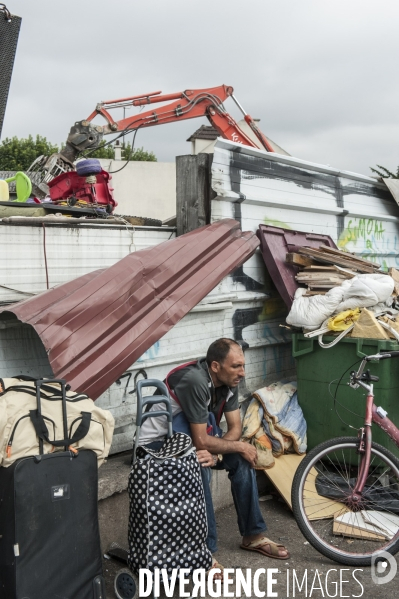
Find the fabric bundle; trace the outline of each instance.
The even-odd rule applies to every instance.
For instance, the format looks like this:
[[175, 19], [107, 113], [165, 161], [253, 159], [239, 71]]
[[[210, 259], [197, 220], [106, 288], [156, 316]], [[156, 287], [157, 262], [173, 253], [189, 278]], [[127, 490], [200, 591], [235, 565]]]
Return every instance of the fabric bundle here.
[[353, 310], [357, 308], [385, 308], [392, 303], [391, 296], [394, 289], [394, 283], [393, 278], [385, 274], [374, 273], [376, 274], [360, 274], [350, 280], [345, 281], [339, 286], [331, 288], [325, 295], [304, 296], [307, 290], [303, 288], [298, 288], [295, 294], [295, 298], [289, 314], [286, 320], [287, 324], [300, 328], [304, 328], [308, 330], [317, 330], [327, 318], [347, 310]]
[[306, 433], [307, 427], [302, 410], [298, 403], [296, 382], [285, 383], [279, 382], [260, 389], [255, 392], [246, 412], [243, 423], [243, 440], [247, 441], [254, 445], [258, 451], [257, 469], [266, 469], [274, 466], [274, 458], [286, 453], [294, 453], [302, 454], [306, 452], [307, 440]]

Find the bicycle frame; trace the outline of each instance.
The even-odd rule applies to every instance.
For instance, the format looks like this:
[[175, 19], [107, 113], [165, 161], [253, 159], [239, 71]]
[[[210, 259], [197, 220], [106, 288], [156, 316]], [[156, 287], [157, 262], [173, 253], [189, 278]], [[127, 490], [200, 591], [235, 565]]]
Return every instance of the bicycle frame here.
[[359, 452], [361, 455], [359, 470], [359, 475], [355, 486], [351, 494], [348, 498], [349, 505], [354, 511], [362, 509], [361, 501], [362, 497], [361, 495], [365, 485], [370, 465], [372, 438], [372, 432], [371, 427], [373, 422], [387, 434], [395, 443], [399, 448], [399, 430], [391, 420], [387, 417], [387, 413], [383, 408], [375, 406], [372, 380], [378, 380], [378, 377], [371, 377], [370, 373], [364, 374], [364, 369], [367, 362], [373, 360], [379, 360], [399, 356], [399, 352], [389, 352], [391, 353], [378, 354], [365, 357], [362, 362], [357, 372], [352, 372], [349, 385], [353, 388], [363, 387], [367, 392], [365, 421], [364, 426], [359, 431]]

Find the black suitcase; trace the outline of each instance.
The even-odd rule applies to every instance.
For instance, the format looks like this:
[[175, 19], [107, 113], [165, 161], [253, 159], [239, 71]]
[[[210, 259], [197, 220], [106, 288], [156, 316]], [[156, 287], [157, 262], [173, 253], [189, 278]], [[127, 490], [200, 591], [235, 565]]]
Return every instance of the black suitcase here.
[[[61, 451], [49, 454], [23, 458], [7, 468], [0, 468], [0, 599], [105, 599], [105, 588], [102, 576], [102, 566], [98, 520], [98, 488], [97, 458], [94, 452], [87, 450], [76, 454], [70, 451]], [[65, 394], [63, 393], [63, 411], [65, 416]], [[38, 396], [43, 381], [38, 381]], [[62, 387], [65, 392], [65, 381], [59, 381]], [[68, 441], [64, 426], [64, 442]], [[40, 398], [37, 412], [40, 417]]]

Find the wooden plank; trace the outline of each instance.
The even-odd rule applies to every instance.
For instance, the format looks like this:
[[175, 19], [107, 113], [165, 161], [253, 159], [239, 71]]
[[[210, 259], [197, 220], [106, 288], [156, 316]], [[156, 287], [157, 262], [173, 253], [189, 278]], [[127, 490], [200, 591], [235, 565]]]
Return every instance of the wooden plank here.
[[[296, 471], [298, 467], [305, 455], [291, 454], [285, 454], [275, 459], [275, 465], [271, 468], [264, 471], [266, 475], [272, 482], [288, 505], [292, 510], [291, 495], [292, 483]], [[332, 518], [338, 513], [342, 513], [347, 510], [346, 506], [339, 502], [323, 497], [318, 494], [315, 486], [316, 470], [312, 469], [309, 476], [304, 490], [305, 498], [305, 505], [308, 515], [311, 510], [313, 512], [308, 519], [313, 520]]]
[[324, 253], [332, 254], [340, 256], [345, 259], [349, 259], [363, 264], [366, 266], [368, 265], [376, 269], [380, 269], [381, 265], [358, 257], [348, 252], [344, 252], [340, 250], [326, 246], [322, 245], [318, 249]]
[[291, 495], [291, 491], [293, 479], [296, 471], [300, 463], [305, 456], [306, 455], [290, 454], [285, 454], [275, 459], [275, 465], [271, 468], [263, 471], [277, 489], [290, 508], [292, 510]]
[[394, 282], [394, 286], [395, 294], [398, 295], [399, 295], [399, 271], [392, 267], [392, 268], [389, 269], [389, 275], [393, 278]]
[[348, 269], [335, 265], [333, 265], [333, 268], [339, 273], [346, 278], [350, 279], [355, 277], [356, 275], [356, 273]]
[[341, 283], [346, 280], [339, 277], [327, 277], [324, 275], [320, 277], [295, 277], [299, 284], [300, 283], [324, 283], [326, 286], [329, 282], [335, 285], [341, 285]]
[[334, 284], [328, 283], [330, 284], [321, 284], [315, 283], [313, 284], [309, 283], [308, 285], [309, 289], [326, 289], [328, 290], [334, 287], [339, 286], [340, 286], [341, 283]]
[[395, 282], [399, 283], [399, 271], [396, 269], [392, 267], [389, 270], [389, 275], [393, 278]]
[[378, 541], [382, 541], [387, 540], [385, 536], [374, 533], [370, 531], [366, 531], [356, 527], [339, 522], [334, 520], [333, 525], [333, 534], [348, 537], [367, 540]]
[[303, 272], [296, 274], [296, 278], [300, 280], [323, 280], [321, 279], [328, 280], [346, 280], [346, 278], [335, 271], [319, 272], [312, 272], [312, 273], [301, 271]]
[[210, 168], [213, 156], [210, 154], [199, 154], [197, 155], [186, 155], [176, 157], [176, 215], [177, 235], [181, 235], [205, 225], [210, 222], [210, 201], [214, 194], [211, 189], [210, 178]]
[[308, 258], [297, 253], [287, 253], [286, 256], [286, 262], [297, 266], [310, 267], [315, 262], [310, 258]]
[[313, 521], [316, 520], [332, 518], [338, 514], [341, 514], [347, 511], [347, 507], [342, 503], [319, 495], [316, 488], [315, 484], [317, 473], [316, 469], [312, 468], [307, 478], [304, 488], [304, 506], [309, 519]]
[[318, 261], [329, 264], [334, 264], [356, 270], [360, 272], [369, 273], [374, 273], [376, 269], [371, 267], [356, 263], [356, 264], [352, 261], [343, 259], [339, 256], [329, 257], [325, 253], [309, 248], [299, 248], [299, 253], [315, 259]]
[[325, 266], [314, 264], [304, 268], [302, 272], [331, 272], [335, 271], [335, 266], [333, 265], [329, 266]]

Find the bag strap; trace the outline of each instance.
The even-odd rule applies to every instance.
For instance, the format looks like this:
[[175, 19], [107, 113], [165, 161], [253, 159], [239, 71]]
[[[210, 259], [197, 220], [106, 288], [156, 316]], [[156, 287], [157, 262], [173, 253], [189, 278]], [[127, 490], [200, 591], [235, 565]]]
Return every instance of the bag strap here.
[[31, 421], [35, 429], [37, 435], [39, 439], [48, 443], [56, 447], [63, 446], [69, 446], [84, 438], [87, 434], [90, 427], [92, 414], [89, 412], [81, 412], [82, 418], [81, 422], [72, 436], [64, 439], [55, 441], [49, 439], [49, 434], [43, 416], [38, 413], [38, 410], [31, 410], [29, 413]]
[[[189, 366], [197, 364], [197, 361], [192, 361], [181, 365], [175, 368], [169, 372], [164, 380], [165, 385], [167, 386], [170, 396], [175, 400], [177, 404], [181, 407], [181, 405], [176, 395], [172, 389], [169, 383], [169, 377], [180, 370]], [[226, 402], [226, 398], [221, 404], [218, 414], [216, 418], [216, 423], [219, 427], [220, 422]], [[209, 434], [211, 427], [207, 425], [207, 433]]]
[[226, 399], [223, 400], [225, 401], [222, 401], [220, 409], [217, 416], [216, 421], [217, 426], [219, 426], [221, 418], [222, 418], [224, 408], [226, 403]]
[[[17, 375], [13, 377], [10, 378], [14, 378], [21, 381], [30, 382], [35, 382], [38, 380], [37, 377], [33, 377], [29, 375]], [[56, 391], [54, 388], [49, 386], [45, 384], [41, 384], [41, 388], [45, 391], [52, 391], [52, 392]], [[70, 391], [70, 385], [66, 385], [65, 387], [66, 391]], [[50, 378], [49, 380], [48, 378], [47, 382], [51, 382]]]
[[170, 395], [178, 404], [181, 407], [180, 403], [176, 395], [172, 389], [169, 383], [169, 380], [170, 376], [179, 371], [189, 366], [194, 365], [198, 362], [196, 361], [192, 361], [178, 366], [170, 371], [167, 375], [164, 380], [164, 382], [168, 390]]
[[[49, 401], [56, 401], [62, 399], [62, 393], [55, 388], [51, 386], [46, 385], [42, 385], [41, 388], [46, 393], [40, 393], [40, 397]], [[22, 385], [13, 385], [4, 390], [0, 395], [1, 396], [5, 395], [7, 392], [14, 391], [25, 393], [34, 397], [38, 396], [34, 388]], [[80, 394], [76, 393], [75, 395], [66, 398], [66, 402], [75, 402], [83, 400], [88, 399], [88, 396], [84, 394]], [[51, 393], [51, 395], [47, 395], [47, 393]], [[0, 379], [0, 385], [2, 380]]]

